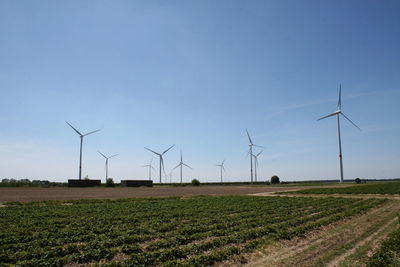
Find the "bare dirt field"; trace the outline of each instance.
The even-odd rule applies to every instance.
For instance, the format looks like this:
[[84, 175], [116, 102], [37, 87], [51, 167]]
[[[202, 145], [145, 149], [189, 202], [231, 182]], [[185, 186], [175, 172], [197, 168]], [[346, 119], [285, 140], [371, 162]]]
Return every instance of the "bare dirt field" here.
[[283, 191], [305, 189], [305, 186], [299, 187], [286, 187], [254, 186], [200, 186], [196, 187], [192, 186], [184, 187], [154, 187], [150, 188], [146, 187], [132, 188], [117, 187], [113, 188], [106, 188], [102, 187], [96, 188], [76, 188], [60, 187], [44, 188], [26, 187], [4, 188], [0, 188], [0, 202], [11, 201], [31, 201], [54, 200], [66, 200], [89, 199], [110, 199], [127, 198], [150, 197], [184, 196], [201, 195], [229, 195], [250, 194], [270, 192], [281, 192]]

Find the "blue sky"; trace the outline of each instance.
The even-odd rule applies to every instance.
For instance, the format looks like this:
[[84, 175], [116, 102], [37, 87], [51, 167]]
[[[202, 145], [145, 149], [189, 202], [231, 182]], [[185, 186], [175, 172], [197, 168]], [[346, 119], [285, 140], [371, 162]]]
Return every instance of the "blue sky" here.
[[[316, 119], [335, 110], [339, 83], [342, 83], [343, 111], [364, 130], [359, 131], [346, 121], [342, 122], [343, 153], [345, 178], [387, 178], [400, 177], [400, 105], [400, 1], [114, 1], [12, 1], [2, 0], [0, 6], [0, 177], [42, 179], [64, 181], [78, 176], [79, 137], [66, 125], [65, 119], [84, 133], [102, 127], [102, 131], [84, 139], [84, 156], [83, 174], [93, 178], [104, 178], [104, 160], [97, 152], [120, 155], [110, 160], [110, 176], [116, 179], [147, 179], [147, 170], [141, 167], [153, 157], [143, 146], [160, 151], [177, 144], [164, 158], [167, 172], [179, 163], [179, 150], [183, 151], [184, 161], [195, 169], [184, 171], [186, 182], [196, 177], [202, 181], [219, 181], [219, 169], [214, 165], [226, 158], [226, 181], [249, 180], [249, 160], [246, 156], [248, 145], [245, 129], [249, 130], [254, 142], [266, 148], [259, 160], [259, 179], [264, 180], [276, 174], [283, 180], [335, 179], [339, 177], [336, 126], [334, 118], [317, 122]], [[173, 172], [173, 180], [178, 181], [179, 172]]]

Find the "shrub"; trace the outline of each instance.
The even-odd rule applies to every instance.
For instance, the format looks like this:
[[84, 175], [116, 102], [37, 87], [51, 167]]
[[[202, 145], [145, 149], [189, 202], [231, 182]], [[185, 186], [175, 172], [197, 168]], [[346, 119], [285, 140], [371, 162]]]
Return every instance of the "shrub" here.
[[361, 183], [361, 179], [360, 178], [356, 178], [355, 181], [357, 184]]
[[192, 183], [193, 186], [199, 186], [200, 185], [200, 181], [196, 179], [193, 179], [191, 183]]
[[278, 176], [274, 175], [275, 176], [272, 176], [270, 180], [271, 184], [279, 184], [280, 182], [280, 180]]
[[271, 184], [270, 181], [266, 181], [266, 185], [270, 185]]
[[106, 187], [114, 187], [115, 185], [115, 184], [112, 178], [107, 178], [106, 183]]

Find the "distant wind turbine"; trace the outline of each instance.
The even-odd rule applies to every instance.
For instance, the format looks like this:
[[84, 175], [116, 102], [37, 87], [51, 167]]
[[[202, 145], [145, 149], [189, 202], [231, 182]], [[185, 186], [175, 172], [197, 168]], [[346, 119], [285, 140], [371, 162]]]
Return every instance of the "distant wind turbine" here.
[[173, 170], [171, 170], [169, 174], [167, 175], [167, 179], [169, 176], [169, 182], [171, 185], [172, 181], [172, 178]]
[[253, 156], [255, 161], [254, 165], [255, 169], [255, 182], [257, 182], [257, 172], [258, 160], [258, 156], [260, 156], [260, 154], [264, 151], [260, 151], [258, 154], [254, 155], [251, 156]]
[[165, 172], [163, 159], [163, 155], [167, 152], [173, 147], [176, 145], [173, 145], [161, 153], [156, 152], [150, 149], [145, 147], [145, 149], [159, 156], [159, 182], [162, 183], [162, 174], [161, 170], [163, 170], [165, 174]]
[[224, 159], [221, 164], [216, 164], [215, 166], [221, 167], [220, 168], [220, 179], [222, 184], [223, 180], [222, 177], [223, 175], [222, 176], [223, 170], [225, 173], [224, 162], [225, 164], [225, 159]]
[[108, 157], [99, 151], [97, 152], [104, 157], [106, 159], [105, 164], [105, 168], [106, 172], [105, 175], [106, 181], [107, 183], [108, 175], [108, 160], [113, 157], [117, 156], [119, 154], [115, 154], [113, 155]]
[[336, 111], [330, 114], [318, 119], [318, 121], [329, 117], [335, 116], [337, 117], [338, 141], [339, 149], [340, 169], [340, 181], [342, 184], [344, 179], [343, 176], [343, 169], [342, 152], [341, 141], [340, 122], [340, 115], [341, 115], [346, 119], [354, 126], [359, 130], [361, 131], [361, 129], [344, 114], [341, 109], [341, 85], [340, 83], [339, 90], [339, 97]]
[[91, 132], [89, 132], [85, 134], [80, 133], [77, 129], [72, 126], [67, 120], [66, 122], [80, 137], [80, 154], [79, 171], [79, 180], [81, 180], [82, 168], [82, 151], [83, 137], [87, 136], [88, 135], [92, 134], [101, 130], [101, 129], [96, 130]]
[[153, 157], [150, 162], [148, 164], [141, 166], [144, 167], [148, 167], [149, 169], [149, 180], [151, 180], [151, 172], [152, 168], [154, 171], [155, 169], [152, 165]]
[[249, 145], [250, 162], [251, 166], [251, 182], [253, 182], [253, 156], [252, 158], [253, 153], [252, 150], [253, 152], [253, 147], [255, 147], [264, 148], [261, 146], [253, 144], [252, 140], [249, 133], [247, 129], [246, 128], [247, 137], [248, 135]]
[[182, 183], [182, 176], [183, 170], [182, 172], [183, 166], [185, 166], [193, 170], [193, 168], [183, 162], [182, 157], [182, 150], [181, 152], [180, 163], [175, 167], [171, 170], [174, 170], [179, 167], [180, 167], [180, 183]]

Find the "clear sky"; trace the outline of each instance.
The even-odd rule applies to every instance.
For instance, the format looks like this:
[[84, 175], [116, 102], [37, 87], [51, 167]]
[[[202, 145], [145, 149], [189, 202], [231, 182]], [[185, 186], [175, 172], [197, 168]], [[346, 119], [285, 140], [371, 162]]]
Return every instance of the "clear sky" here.
[[[214, 165], [226, 158], [226, 181], [250, 180], [250, 162], [246, 156], [248, 145], [245, 129], [249, 130], [254, 142], [265, 147], [259, 159], [259, 181], [277, 175], [283, 180], [339, 179], [336, 123], [334, 118], [316, 122], [319, 117], [335, 111], [339, 83], [342, 83], [343, 111], [364, 131], [360, 131], [342, 119], [342, 136], [345, 179], [400, 177], [400, 3], [396, 0], [374, 1], [367, 0], [353, 1], [220, 0], [200, 1], [29, 1], [1, 0], [0, 6], [0, 178], [48, 179], [56, 182], [78, 177], [79, 136], [66, 124], [66, 120], [83, 132], [103, 128], [100, 132], [84, 138], [83, 176], [104, 179], [104, 160], [96, 151], [109, 155], [119, 153], [117, 157], [110, 159], [110, 176], [118, 181], [122, 179], [148, 179], [147, 170], [140, 166], [149, 162], [153, 156], [144, 146], [159, 151], [176, 144], [165, 156], [165, 165], [167, 173], [179, 163], [179, 150], [183, 150], [183, 158], [194, 170], [184, 170], [185, 182], [197, 177], [201, 181], [219, 181], [219, 169]], [[180, 171], [174, 170], [173, 181], [178, 181]], [[158, 159], [154, 157], [154, 165], [158, 170]]]

